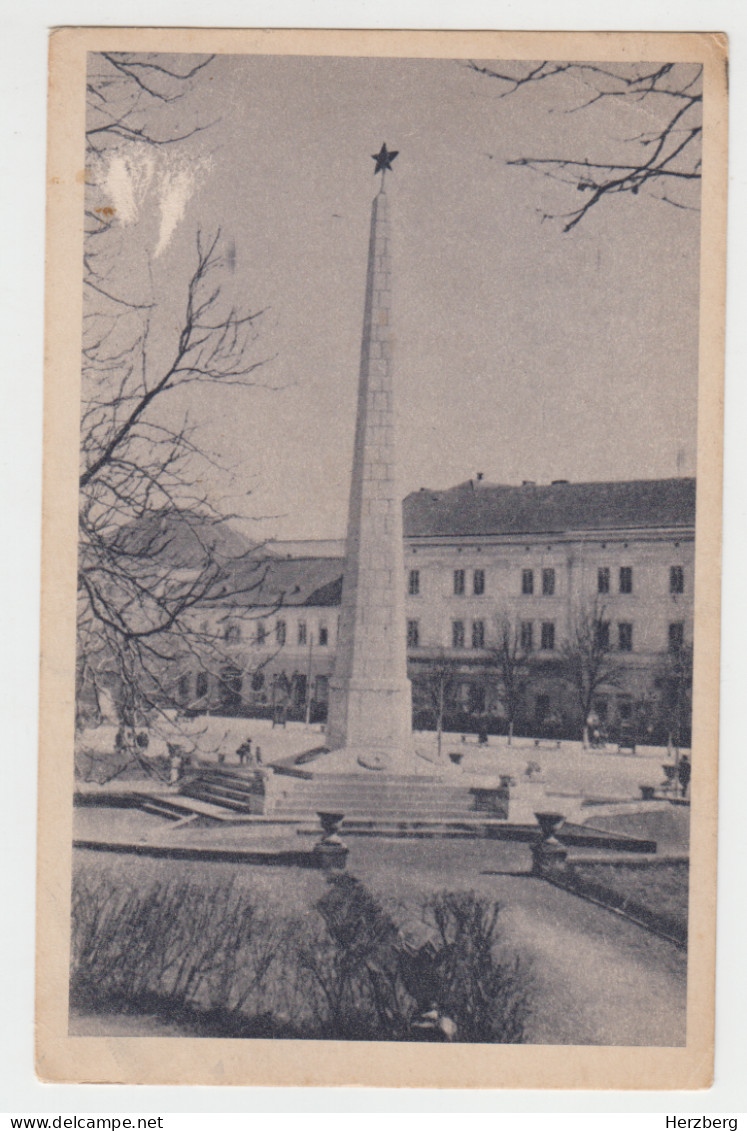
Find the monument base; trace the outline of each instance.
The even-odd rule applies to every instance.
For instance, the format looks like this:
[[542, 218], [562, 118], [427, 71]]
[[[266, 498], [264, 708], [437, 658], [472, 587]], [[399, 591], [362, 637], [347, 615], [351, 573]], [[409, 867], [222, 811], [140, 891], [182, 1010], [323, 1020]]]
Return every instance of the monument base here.
[[415, 759], [412, 735], [412, 708], [411, 685], [408, 679], [396, 682], [352, 679], [331, 682], [326, 737], [326, 744], [332, 752], [345, 750], [347, 763], [371, 770], [386, 770], [390, 772], [413, 773]]
[[374, 776], [377, 772], [408, 777], [417, 774], [432, 776], [432, 768], [415, 757], [414, 749], [411, 743], [398, 749], [367, 746], [346, 746], [332, 750], [327, 754], [314, 761], [313, 766], [309, 766], [315, 777], [327, 775], [356, 774]]

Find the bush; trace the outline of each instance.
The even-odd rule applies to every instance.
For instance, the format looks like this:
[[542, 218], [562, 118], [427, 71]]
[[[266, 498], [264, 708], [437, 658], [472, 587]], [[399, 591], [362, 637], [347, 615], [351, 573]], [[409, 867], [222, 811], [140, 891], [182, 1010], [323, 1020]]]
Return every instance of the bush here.
[[329, 876], [329, 889], [315, 906], [316, 914], [296, 921], [260, 913], [248, 894], [229, 882], [210, 887], [182, 880], [151, 884], [146, 891], [115, 886], [107, 874], [94, 881], [75, 878], [72, 909], [72, 1001], [93, 1008], [158, 1013], [214, 1036], [281, 1036], [306, 1039], [433, 1040], [516, 1043], [523, 1041], [530, 1012], [530, 987], [525, 965], [516, 958], [502, 959], [498, 949], [499, 906], [469, 894], [444, 892], [407, 915], [425, 941], [415, 946], [390, 915], [360, 882], [346, 873]]

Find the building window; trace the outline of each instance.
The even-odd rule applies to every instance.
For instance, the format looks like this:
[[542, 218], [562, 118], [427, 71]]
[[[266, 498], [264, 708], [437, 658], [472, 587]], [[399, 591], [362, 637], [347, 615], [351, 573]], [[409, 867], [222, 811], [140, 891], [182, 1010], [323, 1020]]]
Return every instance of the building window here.
[[541, 626], [541, 649], [545, 651], [554, 650], [555, 642], [555, 626], [553, 622], [543, 622]]
[[208, 682], [208, 674], [204, 671], [199, 671], [196, 676], [196, 697], [199, 699], [207, 695], [209, 683]]
[[668, 647], [671, 652], [678, 652], [682, 649], [684, 642], [684, 626], [683, 622], [669, 623], [668, 630]]
[[631, 594], [633, 591], [633, 580], [632, 567], [625, 566], [620, 567], [619, 576], [619, 592], [622, 594]]
[[609, 621], [603, 621], [599, 620], [595, 622], [594, 629], [595, 643], [597, 648], [602, 649], [608, 649], [610, 645], [610, 625]]
[[305, 645], [307, 642], [307, 627], [305, 622], [298, 622], [298, 645], [301, 646]]
[[485, 644], [485, 626], [483, 620], [476, 620], [472, 622], [472, 647], [476, 649], [484, 648]]
[[532, 569], [524, 569], [522, 572], [522, 595], [532, 595], [534, 591], [534, 575]]
[[189, 674], [184, 674], [179, 678], [178, 685], [178, 695], [180, 700], [184, 701], [188, 700], [190, 693], [190, 678]]
[[261, 646], [265, 643], [267, 633], [266, 631], [266, 627], [263, 621], [258, 621], [257, 624], [256, 640], [258, 645]]
[[633, 624], [622, 622], [618, 624], [618, 647], [620, 652], [631, 652], [633, 647]]
[[320, 647], [326, 647], [328, 644], [328, 630], [326, 626], [320, 624], [318, 635], [318, 642]]
[[231, 664], [221, 669], [220, 678], [220, 699], [222, 706], [232, 710], [240, 708], [243, 679], [241, 672]]
[[597, 590], [599, 594], [608, 594], [610, 591], [610, 571], [609, 567], [600, 567], [598, 570], [598, 583]]
[[552, 596], [555, 592], [555, 572], [554, 568], [547, 568], [542, 570], [542, 590], [543, 596]]
[[460, 620], [456, 620], [452, 622], [452, 646], [455, 648], [463, 648], [465, 639], [464, 622]]
[[419, 622], [415, 619], [411, 619], [407, 621], [407, 647], [419, 647]]
[[464, 595], [465, 591], [465, 573], [464, 569], [454, 570], [453, 579], [453, 589], [454, 595]]
[[526, 652], [532, 651], [533, 647], [533, 623], [530, 621], [525, 621], [521, 623], [520, 630], [520, 639], [521, 649]]
[[684, 571], [682, 566], [672, 566], [670, 569], [669, 589], [671, 594], [682, 594], [684, 591]]
[[420, 591], [420, 577], [419, 570], [410, 570], [408, 580], [408, 591], [409, 595], [414, 596], [419, 595]]
[[224, 638], [227, 643], [235, 643], [241, 640], [241, 630], [239, 625], [233, 624], [226, 625], [224, 632]]
[[277, 620], [275, 627], [276, 642], [278, 646], [284, 646], [286, 642], [286, 638], [287, 632], [285, 620]]
[[485, 573], [483, 569], [475, 569], [473, 576], [473, 594], [478, 596], [485, 594]]

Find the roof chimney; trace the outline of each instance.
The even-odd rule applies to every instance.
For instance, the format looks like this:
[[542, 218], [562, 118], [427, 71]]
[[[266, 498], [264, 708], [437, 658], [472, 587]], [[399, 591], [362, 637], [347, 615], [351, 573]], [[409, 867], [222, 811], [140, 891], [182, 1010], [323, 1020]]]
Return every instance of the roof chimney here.
[[528, 480], [522, 480], [522, 486], [532, 486], [536, 485], [536, 481], [526, 479]]
[[483, 480], [483, 472], [479, 471], [476, 473], [477, 481], [479, 482]]

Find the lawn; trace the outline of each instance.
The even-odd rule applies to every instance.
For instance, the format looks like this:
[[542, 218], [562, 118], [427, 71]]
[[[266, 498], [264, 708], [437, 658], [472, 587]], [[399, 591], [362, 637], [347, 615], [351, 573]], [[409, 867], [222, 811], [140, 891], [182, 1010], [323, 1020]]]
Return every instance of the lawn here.
[[687, 921], [688, 906], [689, 866], [685, 863], [658, 864], [654, 866], [639, 867], [624, 865], [575, 863], [573, 867], [576, 875], [583, 881], [600, 885], [620, 895], [628, 902], [637, 904], [655, 913], [683, 922]]

